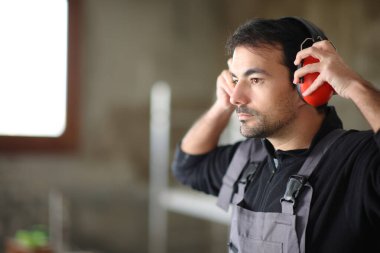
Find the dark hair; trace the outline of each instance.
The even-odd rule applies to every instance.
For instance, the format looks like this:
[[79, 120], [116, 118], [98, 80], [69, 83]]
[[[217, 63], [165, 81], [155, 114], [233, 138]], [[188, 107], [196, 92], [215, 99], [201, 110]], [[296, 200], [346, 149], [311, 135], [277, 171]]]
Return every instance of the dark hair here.
[[234, 49], [238, 46], [259, 47], [272, 46], [276, 47], [280, 46], [280, 48], [283, 52], [284, 59], [283, 60], [284, 65], [288, 67], [290, 75], [289, 77], [291, 82], [297, 66], [294, 65], [294, 61], [297, 53], [300, 49], [301, 44], [306, 38], [310, 38], [311, 36], [309, 29], [299, 20], [292, 18], [270, 19], [255, 18], [247, 22], [239, 27], [228, 40], [226, 46], [229, 57], [233, 54]]

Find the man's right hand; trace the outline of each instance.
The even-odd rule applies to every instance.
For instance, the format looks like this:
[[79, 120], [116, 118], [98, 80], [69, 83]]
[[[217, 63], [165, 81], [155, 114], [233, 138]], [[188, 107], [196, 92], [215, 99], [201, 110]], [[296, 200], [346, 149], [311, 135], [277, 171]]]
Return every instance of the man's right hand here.
[[217, 146], [220, 136], [227, 125], [234, 110], [234, 105], [230, 103], [230, 96], [233, 92], [234, 86], [231, 73], [227, 70], [223, 70], [217, 79], [217, 87], [216, 94], [217, 98], [214, 104], [196, 121], [183, 138], [181, 144], [181, 149], [185, 152], [191, 154], [203, 154], [212, 150]]

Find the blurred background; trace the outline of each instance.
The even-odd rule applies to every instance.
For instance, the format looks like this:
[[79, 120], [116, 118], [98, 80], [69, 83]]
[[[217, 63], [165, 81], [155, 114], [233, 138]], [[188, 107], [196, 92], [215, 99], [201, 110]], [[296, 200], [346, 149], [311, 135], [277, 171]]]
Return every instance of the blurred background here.
[[[152, 184], [150, 176], [154, 165], [150, 161], [152, 154], [150, 121], [151, 91], [154, 84], [160, 81], [166, 82], [171, 89], [171, 98], [169, 122], [168, 151], [168, 162], [172, 158], [175, 145], [190, 126], [213, 102], [216, 76], [226, 67], [226, 56], [224, 46], [227, 38], [238, 25], [253, 17], [278, 18], [284, 16], [301, 16], [312, 21], [323, 29], [348, 64], [368, 80], [380, 86], [380, 40], [380, 2], [376, 0], [307, 0], [303, 1], [287, 0], [191, 0], [69, 0], [75, 7], [77, 18], [75, 24], [77, 43], [75, 54], [75, 96], [77, 100], [71, 104], [75, 109], [75, 144], [65, 149], [21, 149], [3, 147], [0, 154], [0, 252], [4, 252], [8, 238], [14, 237], [17, 231], [41, 224], [49, 228], [55, 227], [61, 249], [72, 252], [77, 251], [107, 253], [148, 253], [227, 252], [226, 247], [228, 227], [224, 222], [195, 217], [184, 212], [169, 210], [165, 212], [155, 210], [157, 203], [149, 201], [150, 191]], [[368, 125], [352, 103], [334, 97], [332, 101], [343, 120], [346, 128], [369, 129]], [[178, 186], [167, 167], [159, 173], [165, 178], [164, 183], [172, 188]], [[161, 233], [152, 233], [152, 221], [155, 211], [157, 222], [162, 224]], [[154, 238], [158, 239], [157, 248], [150, 246]]]

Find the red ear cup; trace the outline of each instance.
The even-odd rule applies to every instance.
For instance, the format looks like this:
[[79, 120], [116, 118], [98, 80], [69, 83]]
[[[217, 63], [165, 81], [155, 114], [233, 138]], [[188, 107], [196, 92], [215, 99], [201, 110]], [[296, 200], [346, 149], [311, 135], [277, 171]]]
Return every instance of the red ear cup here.
[[[325, 82], [318, 88], [318, 89], [311, 94], [307, 96], [303, 97], [304, 101], [313, 106], [316, 107], [326, 104], [330, 99], [332, 96], [334, 92], [334, 90], [329, 83]], [[301, 79], [301, 83], [298, 88], [301, 95], [312, 83], [318, 77], [319, 73], [311, 73], [306, 75]], [[315, 63], [319, 62], [319, 60], [309, 56], [303, 60], [302, 66], [304, 66], [308, 64]]]

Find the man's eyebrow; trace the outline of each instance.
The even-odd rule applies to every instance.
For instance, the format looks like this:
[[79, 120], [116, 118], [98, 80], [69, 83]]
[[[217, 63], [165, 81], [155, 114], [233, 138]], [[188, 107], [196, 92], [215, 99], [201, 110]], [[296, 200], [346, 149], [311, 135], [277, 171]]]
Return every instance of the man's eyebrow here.
[[[271, 76], [268, 72], [263, 69], [259, 68], [253, 68], [246, 70], [243, 75], [244, 76], [246, 77], [252, 74], [258, 73], [259, 74], [263, 74], [269, 76]], [[233, 73], [231, 71], [231, 75], [236, 78], [237, 76]]]
[[244, 72], [244, 76], [248, 76], [255, 73], [263, 74], [269, 76], [271, 75], [265, 70], [260, 68], [251, 68], [253, 69], [248, 69], [248, 70]]

